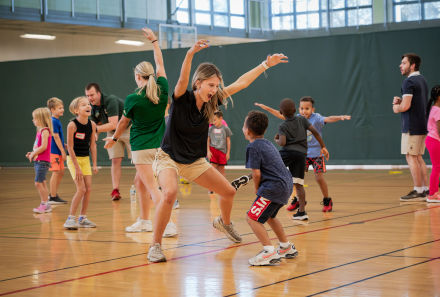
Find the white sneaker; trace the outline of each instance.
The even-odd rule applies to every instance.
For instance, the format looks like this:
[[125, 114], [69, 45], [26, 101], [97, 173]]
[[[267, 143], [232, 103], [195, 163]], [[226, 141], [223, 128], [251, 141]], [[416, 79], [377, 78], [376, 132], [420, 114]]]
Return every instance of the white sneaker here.
[[126, 228], [126, 232], [152, 232], [153, 230], [153, 226], [151, 221], [149, 220], [143, 220], [139, 217], [136, 222], [132, 225]]
[[298, 256], [298, 253], [293, 244], [290, 244], [288, 248], [284, 249], [280, 246], [276, 249], [277, 253], [282, 257], [280, 258], [285, 258], [290, 259], [294, 258]]
[[162, 251], [162, 249], [159, 243], [157, 243], [152, 246], [150, 246], [149, 252], [147, 258], [149, 261], [154, 262], [165, 262], [167, 261], [165, 256]]
[[172, 208], [174, 210], [175, 209], [179, 209], [180, 207], [178, 200], [176, 199]]
[[253, 266], [262, 266], [274, 264], [281, 262], [281, 257], [275, 249], [272, 253], [270, 253], [264, 249], [263, 249], [254, 257], [250, 259], [249, 260], [249, 264]]
[[96, 228], [96, 224], [88, 220], [86, 216], [85, 216], [78, 218], [78, 227], [83, 228]]
[[164, 238], [169, 237], [173, 237], [178, 235], [178, 233], [177, 226], [173, 223], [168, 223], [164, 232], [163, 236]]
[[67, 228], [68, 229], [76, 230], [78, 229], [78, 225], [76, 223], [75, 217], [71, 218], [68, 218], [64, 224], [63, 227]]

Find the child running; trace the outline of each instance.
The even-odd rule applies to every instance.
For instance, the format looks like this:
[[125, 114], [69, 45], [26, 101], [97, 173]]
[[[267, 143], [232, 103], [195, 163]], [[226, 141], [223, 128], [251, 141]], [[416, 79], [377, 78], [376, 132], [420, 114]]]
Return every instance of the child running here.
[[437, 85], [431, 89], [431, 96], [428, 102], [427, 107], [427, 111], [426, 116], [428, 119], [428, 134], [425, 141], [427, 148], [429, 152], [432, 164], [432, 171], [430, 176], [430, 180], [429, 193], [426, 201], [440, 203], [439, 184], [438, 184], [440, 173], [440, 85]]
[[57, 191], [64, 173], [64, 162], [66, 161], [67, 157], [65, 150], [65, 145], [63, 132], [61, 123], [59, 119], [64, 113], [64, 108], [62, 100], [55, 98], [48, 99], [47, 106], [51, 112], [52, 116], [53, 131], [54, 131], [52, 138], [51, 155], [50, 157], [51, 161], [51, 165], [49, 170], [52, 174], [50, 182], [50, 187], [49, 204], [65, 204], [68, 202], [58, 197]]
[[37, 133], [32, 152], [28, 152], [26, 155], [30, 162], [34, 161], [34, 167], [36, 175], [35, 180], [35, 185], [40, 195], [41, 203], [39, 207], [33, 209], [33, 212], [38, 213], [47, 213], [52, 211], [50, 204], [48, 202], [48, 191], [46, 181], [46, 176], [50, 166], [50, 157], [53, 128], [50, 112], [47, 108], [38, 108], [32, 112], [34, 126], [35, 125], [37, 128]]
[[[293, 244], [289, 243], [281, 223], [276, 217], [280, 209], [287, 204], [290, 196], [293, 190], [293, 182], [290, 174], [284, 165], [279, 152], [270, 141], [264, 139], [264, 134], [268, 126], [269, 119], [263, 112], [257, 111], [250, 111], [244, 122], [243, 131], [245, 138], [251, 143], [247, 146], [246, 153], [246, 168], [251, 168], [255, 187], [256, 198], [247, 214], [246, 220], [253, 231], [264, 247], [257, 255], [249, 260], [249, 264], [253, 266], [260, 266], [273, 264], [281, 262], [281, 258], [295, 258], [298, 254]], [[280, 245], [276, 251], [272, 244], [264, 225], [267, 222], [277, 236]]]
[[[86, 215], [92, 189], [91, 187], [92, 181], [92, 170], [90, 164], [89, 154], [91, 151], [93, 166], [93, 174], [98, 173], [97, 162], [97, 151], [95, 142], [96, 124], [89, 119], [92, 108], [86, 97], [78, 97], [72, 101], [69, 108], [70, 112], [77, 117], [68, 124], [67, 131], [67, 140], [68, 148], [67, 165], [78, 190], [74, 196], [71, 203], [70, 214], [63, 226], [68, 229], [89, 228], [95, 228], [96, 224], [88, 220]], [[80, 216], [76, 224], [75, 214], [80, 203], [81, 203]]]
[[[230, 129], [222, 124], [223, 120], [223, 113], [219, 110], [214, 113], [213, 125], [209, 127], [208, 134], [208, 158], [212, 166], [216, 169], [226, 178], [225, 170], [225, 166], [230, 157], [230, 153], [231, 145], [230, 137], [232, 133]], [[213, 191], [209, 190], [208, 194], [213, 194]]]
[[221, 215], [215, 218], [213, 224], [215, 228], [224, 233], [232, 242], [241, 242], [241, 238], [231, 219], [231, 214], [234, 196], [236, 192], [226, 179], [206, 161], [209, 122], [213, 120], [214, 112], [218, 110], [218, 106], [227, 103], [227, 97], [234, 94], [247, 87], [261, 74], [267, 69], [280, 63], [287, 63], [286, 58], [283, 54], [269, 55], [265, 61], [243, 75], [231, 85], [224, 87], [222, 75], [216, 66], [210, 63], [201, 63], [193, 75], [191, 90], [187, 90], [191, 69], [191, 64], [194, 54], [209, 46], [208, 40], [200, 40], [189, 49], [183, 63], [180, 75], [172, 97], [173, 101], [170, 110], [170, 117], [161, 146], [157, 153], [153, 166], [154, 171], [159, 180], [163, 193], [163, 197], [156, 209], [155, 224], [152, 243], [148, 255], [148, 259], [153, 262], [167, 261], [161, 247], [162, 235], [167, 225], [177, 193], [177, 175], [181, 176], [190, 182], [193, 181], [204, 188], [214, 190], [219, 196], [219, 203]]

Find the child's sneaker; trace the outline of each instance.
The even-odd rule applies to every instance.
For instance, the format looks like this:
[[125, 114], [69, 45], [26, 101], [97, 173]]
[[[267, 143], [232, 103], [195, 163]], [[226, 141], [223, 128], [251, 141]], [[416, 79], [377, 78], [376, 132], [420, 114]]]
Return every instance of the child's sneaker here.
[[75, 217], [69, 218], [71, 217], [69, 217], [64, 224], [63, 227], [69, 229], [76, 230], [78, 229], [78, 225], [76, 223]]
[[172, 209], [174, 210], [175, 209], [179, 209], [180, 207], [178, 200], [176, 199], [173, 205]]
[[429, 195], [427, 195], [427, 200], [426, 200], [427, 202], [436, 203], [440, 203], [440, 195], [437, 191], [435, 194], [431, 196]]
[[78, 227], [83, 228], [95, 228], [96, 226], [96, 224], [88, 220], [86, 216], [82, 216], [84, 217], [79, 217], [78, 222]]
[[306, 212], [301, 212], [298, 210], [296, 214], [294, 214], [292, 218], [294, 219], [292, 220], [308, 220], [308, 217]]
[[276, 249], [277, 253], [282, 257], [280, 258], [285, 258], [290, 259], [294, 258], [298, 256], [298, 253], [293, 244], [290, 244], [288, 248], [282, 248], [281, 245]]
[[169, 237], [174, 237], [178, 235], [178, 233], [177, 226], [173, 223], [168, 223], [162, 237], [166, 238]]
[[249, 264], [253, 266], [262, 266], [274, 264], [281, 262], [281, 257], [277, 251], [275, 250], [271, 253], [270, 253], [264, 249], [263, 249], [254, 257], [250, 259], [249, 260]]
[[232, 181], [231, 184], [236, 190], [236, 191], [243, 186], [247, 185], [250, 179], [247, 175], [244, 175], [239, 178]]
[[126, 228], [126, 232], [152, 232], [153, 230], [152, 222], [149, 220], [145, 220], [145, 221], [140, 218], [138, 218], [136, 222], [133, 225]]
[[215, 218], [213, 222], [213, 226], [218, 230], [226, 234], [227, 237], [232, 241], [236, 243], [240, 243], [242, 240], [238, 232], [236, 231], [234, 223], [232, 221], [229, 225], [225, 225], [222, 220], [221, 216], [219, 216]]
[[116, 201], [121, 199], [121, 195], [120, 194], [119, 189], [114, 189], [111, 194], [113, 202], [114, 201]]
[[323, 207], [322, 211], [325, 212], [331, 212], [332, 210], [333, 202], [332, 204], [332, 200], [329, 196], [329, 198], [323, 198], [323, 202], [322, 200], [321, 205], [323, 205]]
[[[295, 196], [290, 204], [288, 205], [287, 210], [289, 211], [293, 211], [299, 208], [299, 202], [298, 197]], [[305, 201], [305, 205], [307, 205], [307, 201]]]
[[208, 194], [214, 194], [214, 192], [210, 190], [209, 189]]
[[46, 205], [45, 203], [41, 203], [39, 207], [38, 208], [34, 208], [33, 211], [33, 212], [41, 214], [44, 213], [52, 212], [52, 209], [50, 205], [48, 204]]
[[55, 197], [51, 197], [49, 194], [49, 204], [65, 204], [68, 202], [62, 199], [57, 195]]

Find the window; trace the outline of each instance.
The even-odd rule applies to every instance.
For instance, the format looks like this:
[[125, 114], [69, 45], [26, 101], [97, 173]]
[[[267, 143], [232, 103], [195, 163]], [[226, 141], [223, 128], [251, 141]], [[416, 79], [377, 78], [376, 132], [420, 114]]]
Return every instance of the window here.
[[416, 21], [423, 20], [440, 19], [440, 1], [425, 0], [415, 1], [411, 0], [407, 1], [401, 0], [393, 0], [394, 12], [394, 22]]
[[181, 24], [187, 24], [189, 23], [189, 19], [188, 2], [190, 0], [175, 0], [176, 10], [176, 20]]

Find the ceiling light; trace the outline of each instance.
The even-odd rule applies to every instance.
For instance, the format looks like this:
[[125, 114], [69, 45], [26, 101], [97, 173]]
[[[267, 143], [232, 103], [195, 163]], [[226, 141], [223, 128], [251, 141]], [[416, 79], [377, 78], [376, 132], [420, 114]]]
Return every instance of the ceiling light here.
[[50, 35], [32, 34], [24, 34], [19, 37], [23, 38], [38, 39], [49, 40], [53, 40], [57, 37], [56, 36]]
[[136, 46], [141, 46], [145, 44], [145, 43], [141, 41], [125, 40], [119, 40], [114, 43], [121, 44]]

